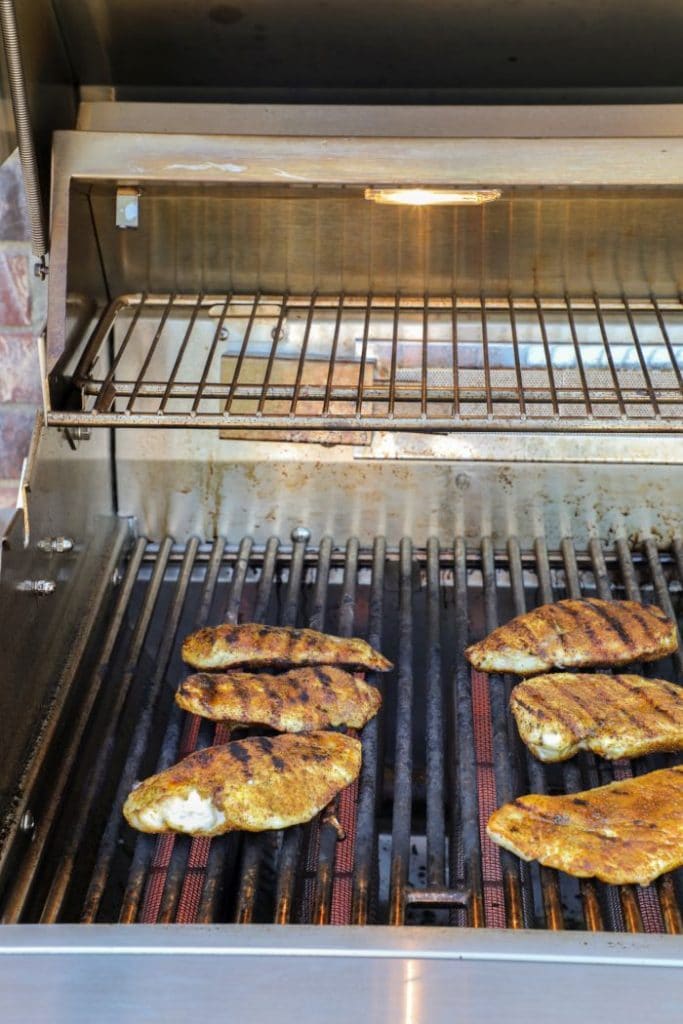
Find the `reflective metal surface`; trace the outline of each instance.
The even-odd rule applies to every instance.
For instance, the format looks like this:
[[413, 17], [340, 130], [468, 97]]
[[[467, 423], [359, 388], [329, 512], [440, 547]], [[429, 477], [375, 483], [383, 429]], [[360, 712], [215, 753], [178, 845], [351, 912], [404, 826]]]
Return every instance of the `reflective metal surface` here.
[[532, 1015], [543, 1018], [549, 997], [557, 1024], [572, 1024], [578, 1018], [593, 1020], [597, 1007], [607, 1006], [623, 1024], [636, 1024], [645, 1019], [656, 1024], [667, 1024], [679, 1014], [682, 954], [680, 942], [671, 938], [622, 936], [616, 949], [612, 937], [562, 934], [536, 936], [519, 932], [511, 943], [508, 933], [461, 931], [455, 940], [452, 930], [432, 929], [428, 939], [416, 929], [329, 929], [260, 927], [223, 927], [145, 928], [57, 926], [49, 929], [22, 927], [0, 929], [0, 982], [15, 995], [6, 1008], [4, 1019], [13, 1024], [27, 1020], [48, 1024], [87, 1024], [95, 1018], [105, 1024], [118, 1024], [124, 1011], [139, 1017], [143, 1011], [174, 1024], [197, 1014], [224, 1016], [226, 1007], [247, 1024], [261, 1024], [273, 1014], [274, 997], [281, 1020], [346, 1022], [350, 1016], [391, 1024], [448, 1024], [456, 1012], [464, 1021], [506, 1020], [522, 1024]]

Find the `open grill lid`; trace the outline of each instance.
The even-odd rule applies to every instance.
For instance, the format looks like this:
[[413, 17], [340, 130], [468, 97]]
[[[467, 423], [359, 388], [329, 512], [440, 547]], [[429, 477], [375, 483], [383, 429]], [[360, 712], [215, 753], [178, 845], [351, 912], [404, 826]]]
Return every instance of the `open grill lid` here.
[[[683, 15], [680, 5], [669, 2], [644, 19], [642, 5], [631, 0], [606, 0], [587, 17], [585, 4], [548, 5], [539, 0], [454, 3], [449, 0], [382, 0], [373, 4], [352, 0], [341, 5], [299, 0], [284, 5], [268, 0], [226, 4], [210, 0], [149, 0], [144, 5], [127, 0], [1, 0], [0, 9], [17, 139], [20, 145], [32, 221], [34, 253], [41, 259], [47, 250], [44, 211], [49, 191], [51, 131], [75, 126], [78, 98], [186, 102], [427, 104], [678, 102], [683, 95], [683, 82], [677, 42]], [[14, 129], [5, 103], [5, 140], [11, 144]]]

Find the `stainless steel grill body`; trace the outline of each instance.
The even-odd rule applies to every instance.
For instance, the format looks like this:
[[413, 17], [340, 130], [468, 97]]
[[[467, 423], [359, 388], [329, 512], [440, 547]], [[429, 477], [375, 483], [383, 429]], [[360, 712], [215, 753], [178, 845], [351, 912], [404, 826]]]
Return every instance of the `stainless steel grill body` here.
[[[544, 981], [565, 1019], [608, 999], [621, 1018], [672, 1016], [681, 961], [681, 882], [676, 873], [643, 890], [576, 881], [502, 853], [484, 835], [492, 809], [521, 791], [571, 792], [664, 763], [662, 758], [611, 767], [585, 755], [562, 767], [542, 768], [521, 747], [506, 707], [512, 680], [471, 673], [462, 655], [467, 644], [526, 608], [567, 595], [643, 599], [678, 615], [683, 576], [681, 213], [683, 126], [678, 110], [552, 111], [445, 109], [443, 123], [411, 111], [287, 110], [277, 125], [266, 108], [211, 108], [102, 103], [82, 96], [78, 128], [55, 135], [47, 334], [40, 347], [46, 399], [23, 479], [22, 504], [3, 546], [0, 612], [8, 626], [6, 751], [0, 841], [0, 977], [18, 963], [22, 994], [27, 962], [51, 949], [46, 988], [53, 999], [56, 969], [72, 979], [76, 953], [113, 968], [100, 1019], [133, 996], [170, 1015], [214, 1006], [218, 963], [241, 1018], [264, 1019], [260, 987], [290, 992], [303, 976], [311, 994], [353, 975], [358, 990], [326, 1015], [339, 1020], [360, 1006], [379, 1019], [445, 1019], [458, 1004], [466, 1017], [534, 1012], [529, 994]], [[121, 804], [136, 779], [229, 734], [181, 713], [173, 703], [182, 637], [196, 625], [224, 620], [278, 622], [366, 636], [395, 660], [381, 715], [363, 730], [363, 774], [336, 807], [349, 836], [341, 843], [325, 818], [281, 834], [194, 841], [136, 836], [121, 823]], [[363, 197], [366, 186], [500, 188], [501, 198], [486, 208], [377, 208]], [[679, 656], [653, 668], [679, 682]], [[620, 933], [620, 954], [610, 953], [601, 932]], [[68, 40], [72, 5], [59, 3]], [[577, 971], [591, 963], [590, 984]]]

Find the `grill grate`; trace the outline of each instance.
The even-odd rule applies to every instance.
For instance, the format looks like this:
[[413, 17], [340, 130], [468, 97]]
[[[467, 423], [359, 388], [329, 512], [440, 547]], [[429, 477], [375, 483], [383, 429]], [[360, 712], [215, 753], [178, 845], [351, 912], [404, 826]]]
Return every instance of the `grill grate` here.
[[51, 410], [49, 421], [60, 425], [81, 423], [93, 416], [103, 425], [182, 425], [311, 430], [410, 429], [636, 430], [680, 431], [683, 390], [683, 304], [677, 299], [493, 299], [330, 296], [195, 296], [138, 294], [120, 297], [110, 305], [71, 371], [83, 403], [81, 411]]
[[[467, 643], [532, 604], [583, 593], [640, 599], [678, 612], [683, 578], [683, 544], [678, 540], [663, 553], [650, 538], [635, 552], [623, 539], [607, 552], [594, 539], [584, 553], [565, 540], [560, 552], [549, 552], [541, 539], [527, 552], [512, 537], [502, 551], [487, 539], [470, 551], [461, 537], [447, 547], [431, 537], [423, 549], [404, 537], [398, 550], [389, 550], [381, 537], [366, 549], [353, 537], [340, 549], [329, 537], [313, 548], [306, 530], [298, 530], [287, 548], [274, 538], [261, 548], [245, 537], [236, 547], [219, 538], [213, 545], [137, 542], [130, 555], [95, 668], [84, 681], [84, 704], [66, 734], [58, 775], [40, 783], [46, 811], [38, 814], [34, 841], [17, 853], [17, 865], [3, 896], [3, 920], [160, 922], [439, 923], [495, 927], [577, 928], [680, 933], [680, 876], [668, 875], [649, 888], [611, 887], [522, 863], [487, 840], [484, 821], [496, 805], [522, 791], [571, 792], [673, 762], [661, 755], [612, 766], [586, 754], [563, 765], [544, 766], [530, 757], [519, 741], [506, 707], [512, 680], [469, 671], [462, 654]], [[380, 715], [362, 732], [363, 766], [358, 784], [339, 796], [335, 810], [348, 835], [342, 843], [325, 813], [311, 824], [277, 833], [227, 836], [212, 840], [134, 834], [121, 819], [121, 804], [135, 779], [166, 766], [191, 750], [228, 739], [227, 729], [184, 714], [171, 699], [183, 672], [178, 650], [186, 632], [200, 624], [224, 621], [281, 622], [365, 636], [396, 662], [396, 671], [381, 681], [386, 699]], [[644, 668], [649, 673], [680, 679], [681, 656]]]

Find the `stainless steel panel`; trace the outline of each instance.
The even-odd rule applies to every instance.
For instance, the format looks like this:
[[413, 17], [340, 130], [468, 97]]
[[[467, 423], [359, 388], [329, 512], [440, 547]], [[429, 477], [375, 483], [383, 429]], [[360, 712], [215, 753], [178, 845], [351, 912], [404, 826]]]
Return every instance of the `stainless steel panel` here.
[[0, 984], [13, 995], [3, 1013], [8, 1024], [28, 1020], [53, 1024], [150, 1018], [182, 1023], [195, 1016], [224, 1016], [227, 1008], [238, 1020], [258, 1024], [272, 1016], [276, 1002], [278, 1020], [343, 1022], [351, 1018], [384, 1022], [445, 1024], [453, 1020], [527, 1022], [530, 1018], [545, 1019], [549, 1001], [557, 1024], [595, 1019], [596, 1008], [609, 1007], [610, 1019], [636, 1024], [643, 1020], [666, 1024], [680, 1016], [683, 946], [677, 938], [620, 936], [617, 950], [612, 936], [516, 933], [513, 938], [506, 932], [439, 929], [329, 929], [300, 927], [160, 927], [90, 926], [86, 931], [72, 926], [8, 926], [0, 931]]
[[[360, 537], [364, 542], [378, 533], [386, 535], [388, 544], [397, 544], [403, 535], [411, 534], [419, 542], [431, 535], [450, 537], [461, 534], [474, 542], [487, 535], [502, 545], [511, 534], [528, 547], [537, 536], [545, 536], [550, 547], [558, 547], [563, 537], [572, 536], [582, 547], [593, 534], [610, 544], [616, 536], [638, 537], [653, 534], [667, 544], [678, 528], [683, 500], [683, 474], [667, 465], [575, 464], [569, 473], [566, 464], [502, 461], [489, 451], [487, 462], [471, 462], [466, 443], [454, 461], [377, 459], [352, 459], [347, 447], [221, 441], [217, 431], [132, 430], [117, 430], [117, 474], [121, 514], [138, 517], [141, 532], [153, 540], [170, 535], [182, 542], [194, 534], [207, 539], [226, 533], [251, 536], [262, 544], [272, 535], [287, 536], [300, 524], [308, 527], [316, 544], [323, 535]], [[533, 460], [534, 442], [520, 438], [518, 451]]]
[[[379, 205], [366, 201], [358, 190], [314, 192], [301, 187], [250, 191], [240, 188], [164, 188], [147, 184], [141, 192], [139, 228], [123, 232], [113, 226], [111, 190], [96, 186], [90, 191], [91, 202], [111, 292], [242, 292], [363, 295], [368, 294], [447, 295], [526, 296], [586, 296], [598, 291], [601, 296], [675, 295], [683, 284], [683, 196], [676, 190], [640, 192], [552, 189], [510, 189], [500, 200], [486, 206], [406, 208]], [[74, 253], [78, 257], [78, 237], [72, 234]]]
[[166, 0], [148, 0], [143, 6], [127, 0], [56, 0], [55, 4], [78, 82], [113, 85], [130, 92], [158, 94], [165, 86], [180, 96], [192, 91], [313, 90], [338, 96], [342, 90], [389, 90], [402, 94], [426, 90], [435, 97], [464, 90], [561, 89], [565, 95], [581, 88], [670, 87], [680, 84], [680, 66], [675, 42], [682, 26], [680, 7], [661, 1], [645, 11], [635, 0], [610, 0], [587, 7], [576, 3], [549, 6], [541, 0], [521, 0], [513, 6], [504, 3], [386, 0], [367, 6], [362, 0], [329, 6], [303, 0], [284, 8], [273, 0], [251, 0], [238, 6], [199, 0], [170, 3]]
[[351, 105], [226, 103], [171, 103], [115, 100], [113, 90], [81, 87], [77, 129], [85, 131], [138, 133], [184, 132], [225, 135], [394, 137], [405, 138], [507, 137], [536, 138], [676, 137], [683, 133], [683, 110], [679, 104], [542, 105], [518, 106], [431, 105], [385, 106], [362, 104]]

